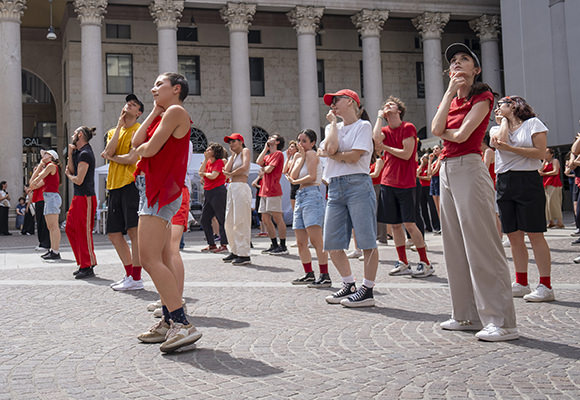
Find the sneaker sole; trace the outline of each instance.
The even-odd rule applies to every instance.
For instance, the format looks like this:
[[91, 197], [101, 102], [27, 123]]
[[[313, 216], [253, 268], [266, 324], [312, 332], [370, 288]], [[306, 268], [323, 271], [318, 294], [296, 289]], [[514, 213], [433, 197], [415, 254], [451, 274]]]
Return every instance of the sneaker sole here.
[[161, 335], [163, 336], [153, 337], [142, 337], [138, 336], [138, 340], [139, 340], [144, 343], [163, 343], [165, 340], [165, 335]]
[[202, 337], [202, 333], [201, 332], [197, 332], [195, 333], [197, 334], [188, 336], [179, 341], [178, 341], [166, 346], [164, 346], [165, 343], [161, 345], [160, 350], [165, 353], [172, 352], [182, 347], [184, 347], [192, 344], [196, 342]]
[[519, 333], [512, 333], [507, 335], [499, 336], [488, 336], [490, 337], [482, 336], [477, 336], [477, 333], [476, 336], [478, 340], [489, 342], [493, 342], [506, 341], [515, 340], [519, 338]]
[[530, 292], [522, 293], [513, 293], [512, 291], [512, 297], [517, 298], [522, 298], [527, 295], [531, 293], [531, 290]]
[[548, 302], [555, 301], [555, 297], [550, 297], [552, 298], [525, 298], [523, 299], [527, 302]]
[[232, 262], [233, 265], [238, 265], [236, 266], [243, 265], [247, 265], [251, 264], [251, 262], [249, 259], [248, 261], [238, 262], [234, 263]]
[[433, 275], [434, 271], [432, 269], [429, 273], [419, 274], [412, 274], [412, 277], [415, 278], [424, 278]]
[[370, 307], [374, 306], [375, 302], [374, 298], [366, 299], [361, 301], [353, 302], [349, 301], [348, 298], [341, 301], [340, 304], [345, 307], [349, 308]]
[[387, 274], [390, 276], [399, 276], [412, 275], [412, 271], [411, 270], [408, 270], [404, 271], [399, 271], [395, 272], [391, 271]]
[[456, 328], [450, 327], [445, 327], [440, 325], [441, 330], [454, 331], [480, 331], [484, 328], [483, 327], [482, 325], [475, 325], [461, 326]]
[[311, 283], [311, 284], [306, 285], [310, 288], [327, 288], [332, 286], [332, 283], [314, 284]]
[[142, 290], [144, 289], [144, 285], [143, 287], [139, 287], [123, 288], [112, 287], [113, 290], [118, 291], [129, 291]]
[[291, 284], [294, 285], [301, 286], [305, 285], [309, 285], [313, 283], [315, 281], [308, 281], [300, 282], [296, 282], [292, 281]]
[[340, 304], [342, 300], [346, 299], [347, 297], [355, 293], [352, 293], [345, 296], [340, 297], [336, 298], [332, 296], [327, 296], [325, 299], [328, 304]]

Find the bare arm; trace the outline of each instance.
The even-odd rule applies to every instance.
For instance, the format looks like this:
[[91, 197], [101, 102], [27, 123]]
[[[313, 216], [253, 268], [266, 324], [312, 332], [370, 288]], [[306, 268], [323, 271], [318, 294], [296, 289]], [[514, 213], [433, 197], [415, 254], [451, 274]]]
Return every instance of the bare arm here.
[[67, 177], [71, 180], [71, 182], [77, 185], [82, 185], [89, 168], [89, 164], [86, 162], [79, 162], [77, 169], [77, 175], [73, 175], [67, 170], [65, 173]]
[[121, 164], [128, 165], [137, 163], [139, 159], [139, 157], [135, 149], [131, 149], [129, 153], [121, 155], [114, 155], [107, 158], [111, 161]]
[[376, 162], [375, 163], [375, 167], [374, 171], [370, 174], [370, 177], [374, 179], [374, 178], [378, 178], [380, 175], [384, 166], [384, 160], [381, 158], [377, 158]]
[[330, 158], [336, 161], [341, 161], [347, 163], [355, 163], [359, 161], [359, 160], [365, 152], [365, 150], [363, 150], [353, 149], [353, 150], [341, 152], [337, 152], [333, 155], [329, 155], [329, 159]]
[[327, 113], [326, 117], [330, 124], [325, 139], [325, 150], [329, 157], [333, 155], [338, 151], [339, 145], [337, 122], [338, 123], [337, 117], [334, 112], [331, 110]]
[[373, 140], [377, 148], [382, 148], [382, 145], [385, 137], [382, 131], [383, 123], [383, 111], [379, 110], [378, 114], [377, 119], [373, 128]]
[[[543, 159], [546, 153], [547, 139], [547, 131], [539, 132], [532, 136], [533, 147], [517, 147], [509, 145], [502, 141], [496, 141], [496, 148], [500, 150], [505, 150], [517, 154], [521, 156], [539, 160]], [[552, 175], [550, 172], [545, 175]], [[559, 160], [553, 160], [556, 162]]]
[[571, 150], [574, 155], [580, 155], [580, 133], [578, 133], [574, 142], [572, 145]]
[[143, 157], [151, 157], [157, 154], [172, 134], [177, 139], [179, 139], [186, 135], [190, 128], [189, 123], [189, 116], [183, 107], [174, 105], [168, 108], [164, 114], [160, 123], [155, 132], [149, 141], [140, 145], [136, 150], [137, 154]]
[[[318, 164], [320, 162], [317, 156], [315, 151], [308, 151], [305, 155], [305, 157], [302, 157], [305, 161], [300, 164], [306, 163], [307, 169], [308, 174], [300, 179], [293, 179], [293, 184], [302, 185], [311, 183], [316, 181], [317, 175], [316, 177]], [[299, 169], [295, 168], [292, 170], [294, 176], [296, 170], [296, 177], [299, 173]], [[300, 170], [302, 167], [300, 165]]]
[[471, 135], [475, 130], [483, 121], [486, 117], [489, 111], [490, 103], [488, 99], [475, 104], [465, 117], [459, 129], [447, 129], [439, 136], [446, 140], [458, 143], [462, 143], [469, 139]]
[[490, 169], [489, 168], [493, 161], [494, 163], [494, 154], [493, 150], [489, 149], [486, 149], [484, 155], [483, 161], [486, 166], [487, 169]]
[[266, 143], [262, 151], [259, 155], [255, 163], [261, 166], [264, 167], [264, 159], [267, 154], [269, 148], [268, 143]]
[[56, 171], [56, 166], [53, 164], [48, 164], [35, 178], [35, 179], [30, 182], [31, 187], [35, 189], [39, 188], [39, 187], [43, 186], [42, 180], [48, 176], [49, 174], [53, 176]]
[[388, 152], [396, 157], [404, 160], [408, 160], [412, 155], [415, 148], [416, 138], [414, 137], [408, 137], [403, 140], [402, 144], [404, 145], [402, 149], [389, 146], [383, 146], [384, 151]]

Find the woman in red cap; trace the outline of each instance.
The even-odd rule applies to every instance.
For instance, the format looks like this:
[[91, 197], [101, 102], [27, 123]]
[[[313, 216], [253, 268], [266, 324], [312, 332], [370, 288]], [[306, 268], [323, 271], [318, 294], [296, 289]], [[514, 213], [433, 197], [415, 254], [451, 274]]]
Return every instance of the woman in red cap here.
[[450, 82], [432, 122], [432, 133], [445, 140], [440, 172], [441, 217], [444, 251], [452, 304], [452, 318], [440, 324], [442, 329], [477, 331], [476, 338], [488, 341], [504, 341], [518, 338], [508, 265], [495, 222], [494, 197], [493, 183], [481, 157], [481, 144], [487, 128], [495, 97], [489, 85], [474, 82], [481, 69], [478, 58], [466, 45], [455, 43], [448, 47], [445, 54], [450, 64]]
[[[362, 108], [357, 93], [347, 88], [337, 92], [324, 95], [324, 102], [331, 107], [326, 117], [329, 122], [325, 131], [325, 139], [320, 146], [319, 155], [329, 157], [324, 176], [329, 183], [323, 236], [325, 250], [329, 251], [331, 259], [342, 277], [343, 285], [340, 291], [326, 297], [326, 302], [333, 304], [341, 304], [346, 307], [363, 307], [374, 306], [373, 288], [378, 266], [378, 254], [376, 240], [376, 199], [369, 168], [373, 150], [372, 127], [365, 112]], [[349, 245], [351, 232], [354, 228], [358, 246], [364, 251], [364, 277], [362, 285], [357, 291], [348, 259], [344, 251]]]

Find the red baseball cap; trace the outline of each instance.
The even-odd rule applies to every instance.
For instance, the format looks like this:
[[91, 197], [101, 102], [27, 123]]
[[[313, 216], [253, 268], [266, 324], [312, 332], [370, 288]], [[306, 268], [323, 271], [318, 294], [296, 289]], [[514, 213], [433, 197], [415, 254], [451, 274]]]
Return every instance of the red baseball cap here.
[[348, 89], [342, 89], [335, 93], [328, 93], [324, 95], [323, 99], [324, 103], [328, 106], [330, 106], [334, 97], [337, 96], [346, 96], [352, 98], [357, 104], [360, 108], [360, 100], [358, 95], [355, 91]]
[[225, 143], [229, 143], [230, 140], [239, 140], [243, 143], [244, 143], [244, 139], [242, 135], [238, 133], [232, 133], [231, 135], [224, 137], [224, 141]]

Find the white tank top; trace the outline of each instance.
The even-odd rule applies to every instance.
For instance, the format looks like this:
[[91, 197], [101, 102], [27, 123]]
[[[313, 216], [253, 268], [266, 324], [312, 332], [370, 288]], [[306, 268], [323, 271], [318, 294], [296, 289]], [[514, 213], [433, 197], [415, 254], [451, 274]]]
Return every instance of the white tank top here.
[[[322, 178], [322, 173], [323, 167], [322, 169], [322, 164], [319, 159], [319, 161], [317, 167], [316, 174], [316, 178], [314, 182], [312, 183], [315, 185], [320, 185]], [[308, 175], [308, 170], [306, 161], [305, 161], [299, 173], [298, 178], [299, 179], [300, 179]]]
[[232, 171], [242, 166], [243, 165], [242, 158], [242, 152], [238, 153], [240, 154], [234, 155], [234, 160], [232, 166]]

